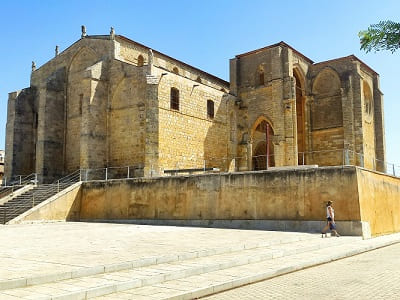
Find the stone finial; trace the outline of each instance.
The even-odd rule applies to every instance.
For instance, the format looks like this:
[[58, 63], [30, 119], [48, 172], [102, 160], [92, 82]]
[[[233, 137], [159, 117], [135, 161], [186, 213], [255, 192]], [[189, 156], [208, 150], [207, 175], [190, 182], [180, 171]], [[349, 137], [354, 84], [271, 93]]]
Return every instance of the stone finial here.
[[32, 72], [36, 70], [36, 64], [33, 60], [32, 62], [32, 67], [31, 65], [32, 71]]
[[87, 26], [83, 25], [81, 27], [81, 38], [87, 37], [86, 36], [86, 27]]
[[60, 46], [56, 45], [55, 50], [55, 56], [58, 56], [59, 54], [59, 47]]
[[110, 32], [110, 39], [113, 40], [115, 39], [115, 31], [113, 27], [111, 27]]

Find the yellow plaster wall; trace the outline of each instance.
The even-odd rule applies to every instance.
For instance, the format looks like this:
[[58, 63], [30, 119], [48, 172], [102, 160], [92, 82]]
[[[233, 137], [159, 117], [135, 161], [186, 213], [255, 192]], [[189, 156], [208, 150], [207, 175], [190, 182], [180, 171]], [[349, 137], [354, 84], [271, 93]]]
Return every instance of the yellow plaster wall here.
[[324, 168], [304, 170], [292, 169], [281, 171], [257, 172], [175, 177], [165, 177], [154, 179], [128, 180], [112, 181], [107, 183], [101, 182], [88, 182], [83, 185], [81, 211], [80, 215], [82, 219], [174, 219], [191, 220], [214, 219], [229, 220], [233, 219], [272, 220], [325, 220], [325, 201], [334, 200], [337, 213], [337, 220], [360, 220], [355, 168], [349, 168], [330, 167]]
[[143, 219], [176, 220], [283, 220], [316, 221], [325, 219], [325, 203], [329, 200], [334, 201], [335, 217], [336, 221], [361, 221], [369, 223], [372, 236], [400, 232], [400, 179], [386, 175], [354, 167], [326, 167], [309, 169], [292, 169], [258, 172], [232, 173], [191, 176], [149, 178], [87, 182], [80, 186], [75, 186], [42, 204], [18, 221], [44, 220], [85, 220], [108, 219], [112, 220]]
[[400, 232], [400, 178], [396, 178], [391, 176], [385, 175], [362, 169], [357, 169], [358, 184], [361, 212], [361, 220], [366, 221], [370, 223], [371, 231], [371, 235], [379, 235], [396, 232]]

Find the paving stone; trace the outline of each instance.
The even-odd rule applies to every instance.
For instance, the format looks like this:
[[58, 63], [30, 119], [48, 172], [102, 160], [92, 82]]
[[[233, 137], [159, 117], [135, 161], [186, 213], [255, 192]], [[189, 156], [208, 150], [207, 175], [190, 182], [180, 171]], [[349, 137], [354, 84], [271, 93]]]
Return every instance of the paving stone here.
[[372, 299], [400, 299], [400, 273], [399, 269], [400, 261], [400, 244], [394, 245], [368, 252], [341, 260], [292, 273], [242, 287], [207, 297], [203, 298], [205, 300], [228, 300], [279, 299]]

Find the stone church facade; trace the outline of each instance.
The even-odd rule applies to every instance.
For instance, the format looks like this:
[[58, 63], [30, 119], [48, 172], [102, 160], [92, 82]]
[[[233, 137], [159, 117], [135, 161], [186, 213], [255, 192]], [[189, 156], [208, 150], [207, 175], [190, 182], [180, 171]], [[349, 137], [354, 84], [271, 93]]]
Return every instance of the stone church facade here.
[[301, 164], [340, 165], [344, 162], [384, 170], [385, 142], [383, 112], [383, 97], [379, 87], [379, 75], [354, 55], [323, 62], [316, 63], [283, 42], [236, 56], [230, 60], [230, 83], [120, 35], [115, 35], [113, 29], [109, 35], [88, 36], [83, 30], [81, 39], [59, 54], [57, 48], [55, 57], [38, 69], [33, 64], [30, 87], [9, 94], [6, 140], [5, 177], [10, 178], [16, 175], [37, 173], [41, 181], [51, 181], [79, 169], [131, 166], [137, 176], [163, 175], [165, 170], [204, 168], [217, 168], [223, 171], [240, 171], [264, 169], [268, 166], [291, 166]]

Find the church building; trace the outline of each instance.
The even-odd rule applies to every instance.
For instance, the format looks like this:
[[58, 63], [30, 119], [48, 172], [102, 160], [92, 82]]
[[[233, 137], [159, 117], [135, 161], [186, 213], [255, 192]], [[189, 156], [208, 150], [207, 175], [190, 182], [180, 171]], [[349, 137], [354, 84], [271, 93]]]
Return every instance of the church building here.
[[261, 170], [272, 167], [311, 165], [328, 166], [350, 164], [383, 171], [385, 167], [385, 141], [383, 111], [383, 96], [379, 86], [379, 75], [362, 61], [353, 55], [316, 63], [284, 42], [279, 43], [238, 55], [230, 60], [230, 78], [228, 82], [176, 59], [115, 33], [112, 28], [109, 35], [87, 35], [83, 26], [81, 38], [61, 53], [56, 47], [55, 57], [37, 69], [33, 62], [30, 87], [9, 94], [6, 139], [5, 177], [37, 173], [40, 182], [49, 182], [80, 169], [130, 166], [134, 177], [163, 176], [168, 170], [210, 168], [216, 168], [223, 172]]

